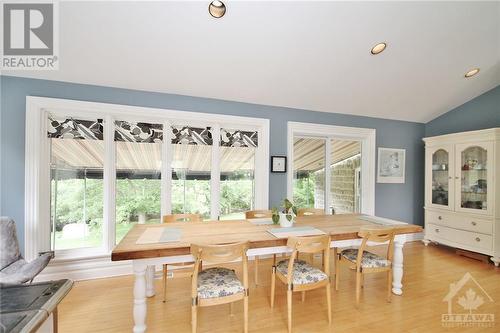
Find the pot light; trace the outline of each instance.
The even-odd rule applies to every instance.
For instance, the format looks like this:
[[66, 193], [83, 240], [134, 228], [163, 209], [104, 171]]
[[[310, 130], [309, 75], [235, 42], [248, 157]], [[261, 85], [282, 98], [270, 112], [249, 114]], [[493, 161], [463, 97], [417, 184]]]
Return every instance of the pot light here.
[[383, 43], [379, 43], [374, 46], [371, 50], [371, 54], [374, 55], [380, 54], [382, 52], [386, 49], [387, 45], [384, 41]]
[[475, 69], [470, 70], [465, 74], [465, 78], [469, 78], [479, 73], [480, 69], [478, 68], [473, 68]]
[[224, 15], [226, 11], [226, 7], [224, 3], [221, 1], [215, 0], [210, 3], [209, 6], [208, 10], [211, 16], [212, 16], [215, 18], [220, 18]]

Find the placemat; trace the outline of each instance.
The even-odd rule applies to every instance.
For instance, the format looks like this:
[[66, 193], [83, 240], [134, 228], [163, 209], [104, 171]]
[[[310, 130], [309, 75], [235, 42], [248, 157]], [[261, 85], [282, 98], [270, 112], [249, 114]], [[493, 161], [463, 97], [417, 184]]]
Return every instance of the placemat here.
[[148, 244], [159, 243], [176, 242], [180, 241], [181, 237], [181, 230], [177, 228], [169, 227], [163, 227], [159, 228], [155, 227], [147, 228], [138, 239], [135, 244]]

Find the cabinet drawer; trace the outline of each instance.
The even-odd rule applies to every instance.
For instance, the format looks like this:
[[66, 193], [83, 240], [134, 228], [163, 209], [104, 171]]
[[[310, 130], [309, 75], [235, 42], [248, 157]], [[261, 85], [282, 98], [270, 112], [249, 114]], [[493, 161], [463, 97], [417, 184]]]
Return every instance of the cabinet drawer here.
[[491, 251], [492, 245], [492, 238], [490, 235], [486, 235], [478, 233], [454, 229], [443, 226], [432, 224], [428, 224], [426, 229], [426, 233], [431, 237], [440, 238], [458, 244], [462, 244], [466, 246], [475, 248], [483, 250]]
[[442, 212], [426, 211], [426, 223], [430, 223], [438, 225], [445, 226], [458, 229], [491, 235], [493, 231], [493, 225], [492, 221], [487, 220], [483, 219], [479, 219], [467, 216], [447, 212], [443, 213]]

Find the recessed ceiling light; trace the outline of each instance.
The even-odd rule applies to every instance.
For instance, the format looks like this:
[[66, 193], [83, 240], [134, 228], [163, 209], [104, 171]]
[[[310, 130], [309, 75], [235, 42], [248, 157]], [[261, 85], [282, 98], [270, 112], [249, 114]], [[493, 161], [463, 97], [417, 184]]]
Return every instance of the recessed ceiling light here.
[[224, 15], [226, 11], [226, 7], [224, 3], [221, 1], [215, 0], [210, 3], [208, 9], [210, 14], [215, 18], [220, 18]]
[[475, 68], [471, 70], [466, 73], [465, 76], [467, 78], [469, 78], [479, 73], [480, 69], [479, 68]]
[[379, 43], [374, 46], [371, 50], [371, 54], [374, 55], [380, 54], [382, 52], [386, 49], [387, 45], [384, 41], [383, 43]]

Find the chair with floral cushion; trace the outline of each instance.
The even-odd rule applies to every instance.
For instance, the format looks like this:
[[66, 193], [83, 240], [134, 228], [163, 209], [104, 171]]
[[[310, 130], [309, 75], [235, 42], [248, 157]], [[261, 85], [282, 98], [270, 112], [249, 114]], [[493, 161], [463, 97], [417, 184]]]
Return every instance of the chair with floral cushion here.
[[[192, 332], [196, 333], [197, 327], [197, 307], [201, 307], [231, 303], [231, 313], [233, 302], [243, 300], [244, 310], [244, 332], [248, 333], [248, 261], [246, 253], [249, 247], [248, 242], [235, 243], [220, 245], [191, 245], [191, 252], [195, 260], [191, 291], [192, 299]], [[229, 269], [222, 267], [213, 267], [201, 270], [200, 268], [204, 260], [214, 264], [226, 263], [242, 258], [242, 281], [238, 278], [234, 270]]]
[[[250, 211], [246, 211], [245, 213], [245, 217], [247, 220], [254, 219], [271, 219], [272, 217], [272, 211], [270, 210], [254, 210]], [[254, 282], [257, 287], [258, 284], [258, 274], [259, 256], [255, 255], [254, 258]], [[276, 254], [274, 254], [274, 257], [276, 257]]]
[[[340, 264], [347, 264], [350, 268], [355, 270], [356, 274], [356, 307], [360, 306], [359, 305], [361, 288], [363, 283], [363, 275], [370, 273], [386, 272], [387, 276], [387, 301], [391, 302], [393, 245], [395, 233], [394, 229], [390, 228], [369, 228], [361, 230], [358, 234], [362, 239], [361, 246], [357, 249], [353, 248], [345, 249], [335, 255], [335, 287], [338, 291], [339, 283]], [[385, 257], [380, 256], [366, 250], [368, 246], [373, 246], [380, 245], [388, 243], [386, 255]]]
[[[202, 222], [202, 217], [198, 214], [172, 214], [168, 215], [164, 215], [162, 219], [163, 223], [186, 222]], [[163, 264], [163, 301], [165, 304], [166, 300], [167, 280], [168, 274], [168, 264]], [[185, 262], [183, 263], [173, 263], [169, 264], [169, 265], [181, 267], [185, 266], [189, 266], [195, 263], [193, 262]]]
[[[290, 333], [292, 329], [292, 296], [293, 292], [302, 292], [304, 296], [305, 291], [326, 287], [326, 292], [328, 311], [328, 320], [331, 324], [331, 300], [330, 277], [330, 262], [329, 258], [330, 248], [330, 238], [327, 234], [321, 236], [299, 237], [290, 237], [287, 243], [287, 247], [293, 250], [289, 259], [282, 260], [276, 264], [273, 264], [271, 286], [271, 307], [274, 307], [275, 289], [276, 277], [285, 284], [287, 285], [287, 314], [288, 332]], [[322, 253], [325, 259], [323, 270], [317, 268], [302, 260], [296, 259], [299, 251], [302, 253]]]

